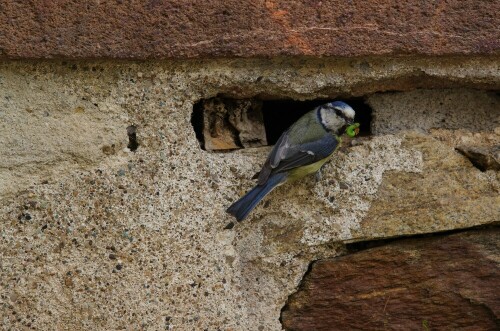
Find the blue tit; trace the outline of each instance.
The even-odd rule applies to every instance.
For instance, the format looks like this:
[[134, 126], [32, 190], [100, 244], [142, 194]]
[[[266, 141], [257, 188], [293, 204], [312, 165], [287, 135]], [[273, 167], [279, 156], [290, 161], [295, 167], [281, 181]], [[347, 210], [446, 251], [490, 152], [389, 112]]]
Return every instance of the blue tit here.
[[236, 217], [238, 221], [244, 220], [255, 206], [269, 193], [275, 188], [287, 182], [294, 181], [310, 174], [316, 173], [329, 159], [341, 143], [340, 135], [344, 133], [347, 126], [353, 123], [355, 112], [348, 104], [340, 101], [334, 101], [317, 107], [304, 115], [287, 130], [282, 134], [271, 151], [260, 172], [253, 177], [258, 179], [257, 185], [227, 209], [228, 213]]

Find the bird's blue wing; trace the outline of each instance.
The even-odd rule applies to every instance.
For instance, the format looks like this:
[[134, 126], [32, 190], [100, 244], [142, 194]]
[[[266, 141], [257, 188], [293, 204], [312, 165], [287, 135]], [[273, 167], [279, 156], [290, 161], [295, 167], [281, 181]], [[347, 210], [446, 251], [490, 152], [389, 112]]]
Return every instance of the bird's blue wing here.
[[321, 139], [311, 142], [289, 147], [286, 151], [283, 158], [276, 167], [273, 168], [272, 173], [282, 172], [315, 163], [327, 157], [334, 152], [340, 142], [336, 137], [330, 134], [325, 134]]
[[258, 184], [262, 185], [266, 182], [274, 168], [277, 167], [283, 158], [285, 158], [285, 154], [290, 147], [289, 136], [289, 130], [286, 130], [280, 137], [274, 146], [269, 155], [260, 172], [255, 175], [254, 178], [258, 178]]
[[314, 163], [328, 157], [337, 147], [340, 141], [334, 136], [325, 132], [325, 134], [319, 139], [295, 145], [291, 144], [288, 138], [288, 134], [286, 131], [280, 138], [271, 152], [258, 177], [258, 184], [261, 185], [266, 182], [271, 173], [275, 173], [287, 171], [296, 168]]

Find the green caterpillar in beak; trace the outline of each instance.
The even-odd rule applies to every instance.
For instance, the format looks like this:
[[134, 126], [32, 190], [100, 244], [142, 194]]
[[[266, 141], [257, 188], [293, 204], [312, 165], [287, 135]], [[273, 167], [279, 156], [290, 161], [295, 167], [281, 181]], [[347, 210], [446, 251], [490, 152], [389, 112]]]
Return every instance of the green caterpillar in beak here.
[[346, 134], [350, 137], [354, 137], [359, 134], [359, 131], [360, 123], [355, 123], [351, 125], [349, 125], [346, 129]]

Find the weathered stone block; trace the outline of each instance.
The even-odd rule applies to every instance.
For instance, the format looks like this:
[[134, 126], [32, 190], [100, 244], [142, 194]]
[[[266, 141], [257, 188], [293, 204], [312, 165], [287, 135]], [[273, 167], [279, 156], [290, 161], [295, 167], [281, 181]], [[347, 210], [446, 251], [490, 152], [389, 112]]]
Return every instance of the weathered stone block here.
[[[405, 135], [404, 146], [422, 152], [422, 163], [421, 172], [417, 173], [388, 171], [384, 174], [384, 178], [374, 198], [369, 211], [363, 220], [359, 229], [354, 231], [356, 239], [364, 239], [378, 235], [386, 237], [392, 237], [407, 232], [410, 228], [412, 233], [424, 233], [443, 230], [445, 228], [465, 228], [477, 221], [491, 223], [500, 220], [500, 192], [496, 186], [495, 171], [484, 174], [477, 170], [467, 158], [456, 152], [451, 142], [444, 142], [430, 136], [412, 132]], [[493, 133], [476, 134], [476, 139], [483, 144], [489, 142], [491, 147], [500, 144], [500, 136]]]
[[500, 35], [500, 3], [496, 1], [457, 0], [442, 2], [402, 2], [393, 0], [345, 1], [335, 0], [313, 1], [235, 1], [94, 1], [62, 0], [52, 1], [37, 0], [33, 1], [3, 1], [0, 6], [0, 57], [19, 58], [116, 58], [127, 59], [223, 57], [234, 56], [243, 57], [296, 55], [319, 56], [415, 55], [452, 55], [485, 54], [498, 55]]
[[500, 287], [500, 231], [496, 229], [472, 231], [454, 235], [396, 241], [383, 246], [340, 257], [315, 262], [301, 284], [298, 291], [290, 297], [281, 317], [285, 330], [425, 330], [459, 329], [482, 330], [493, 330], [498, 328], [500, 309], [500, 297], [497, 292]]

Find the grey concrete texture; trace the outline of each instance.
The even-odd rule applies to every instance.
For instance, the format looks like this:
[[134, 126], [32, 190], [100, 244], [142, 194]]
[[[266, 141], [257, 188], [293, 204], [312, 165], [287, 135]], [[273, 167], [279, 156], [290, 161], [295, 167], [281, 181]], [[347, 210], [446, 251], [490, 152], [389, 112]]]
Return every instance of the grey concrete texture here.
[[[490, 145], [499, 144], [500, 128], [475, 132], [443, 129], [426, 133], [404, 131], [350, 141], [325, 168], [320, 183], [309, 178], [276, 190], [257, 208], [249, 219], [228, 230], [223, 229], [232, 219], [224, 210], [255, 183], [250, 179], [263, 162], [270, 148], [252, 148], [226, 153], [212, 153], [201, 150], [189, 120], [194, 102], [220, 94], [244, 97], [257, 95], [305, 99], [360, 95], [390, 89], [408, 90], [418, 87], [456, 87], [499, 88], [498, 61], [489, 58], [417, 60], [403, 59], [309, 60], [216, 60], [176, 62], [10, 62], [0, 64], [0, 163], [0, 322], [3, 328], [21, 328], [75, 330], [98, 329], [205, 330], [280, 330], [279, 313], [289, 295], [294, 292], [310, 261], [343, 254], [345, 242], [441, 231], [492, 223], [500, 219], [499, 176], [495, 171], [480, 172], [463, 156], [453, 151], [457, 141]], [[412, 218], [410, 203], [397, 218], [382, 212], [415, 177], [423, 184], [402, 192], [415, 202], [430, 203], [427, 212]], [[127, 149], [127, 126], [136, 124], [139, 147], [134, 153]], [[424, 185], [432, 185], [446, 173], [446, 185], [437, 192]], [[431, 210], [444, 210], [436, 218]], [[427, 79], [411, 80], [416, 74]], [[462, 198], [453, 200], [455, 191]]]
[[367, 103], [376, 110], [374, 114], [375, 118], [371, 128], [373, 134], [391, 134], [402, 130], [417, 129], [427, 133], [431, 128], [466, 129], [473, 131], [490, 131], [500, 126], [500, 93], [493, 91], [484, 91], [468, 89], [454, 89], [444, 90], [440, 89], [432, 91], [426, 90], [417, 90], [406, 93], [377, 93], [367, 98]]

